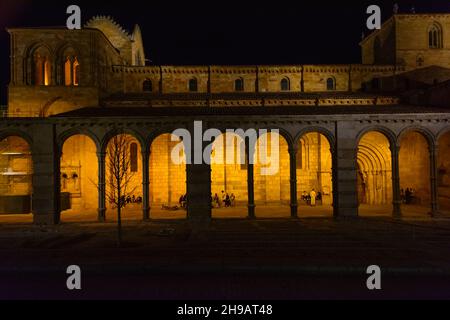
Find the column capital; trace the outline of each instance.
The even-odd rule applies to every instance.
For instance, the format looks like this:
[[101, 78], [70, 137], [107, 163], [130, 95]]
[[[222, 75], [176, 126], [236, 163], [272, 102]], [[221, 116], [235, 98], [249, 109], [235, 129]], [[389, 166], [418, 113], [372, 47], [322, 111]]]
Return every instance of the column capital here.
[[293, 145], [295, 146], [289, 146], [288, 151], [289, 154], [292, 155], [296, 155], [299, 149], [298, 145]]

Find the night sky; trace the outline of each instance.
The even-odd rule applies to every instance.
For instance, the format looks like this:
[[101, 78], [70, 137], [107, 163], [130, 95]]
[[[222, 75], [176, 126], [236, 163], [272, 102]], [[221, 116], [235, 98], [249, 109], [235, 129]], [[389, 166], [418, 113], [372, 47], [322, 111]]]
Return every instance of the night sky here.
[[52, 1], [0, 0], [0, 61], [1, 79], [0, 104], [6, 104], [6, 89], [9, 79], [9, 36], [4, 28], [17, 27], [59, 26], [66, 24], [66, 7], [75, 3], [81, 7], [83, 24], [94, 15], [110, 15], [126, 29], [131, 31], [135, 23], [141, 26], [147, 58], [151, 59], [151, 64], [179, 65], [188, 64], [204, 65], [208, 64], [235, 65], [276, 64], [297, 64], [360, 63], [360, 49], [358, 44], [365, 29], [365, 22], [368, 16], [365, 12], [368, 5], [377, 3], [382, 9], [383, 21], [391, 16], [393, 4], [397, 2], [400, 7], [400, 12], [410, 12], [411, 6], [415, 7], [417, 13], [430, 12], [450, 12], [450, 0], [415, 0], [327, 1], [317, 0], [308, 2], [303, 0], [292, 1], [274, 0], [248, 1], [241, 0], [177, 1], [142, 0], [128, 1], [90, 1], [68, 0]]

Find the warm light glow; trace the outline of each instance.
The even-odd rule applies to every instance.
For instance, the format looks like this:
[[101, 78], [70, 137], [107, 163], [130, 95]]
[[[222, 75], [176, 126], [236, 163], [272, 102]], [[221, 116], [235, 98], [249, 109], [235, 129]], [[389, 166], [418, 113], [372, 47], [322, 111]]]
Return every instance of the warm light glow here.
[[75, 57], [75, 59], [73, 63], [73, 84], [74, 86], [78, 86], [79, 84], [79, 63], [77, 59], [77, 57]]
[[50, 63], [45, 59], [44, 66], [44, 85], [46, 86], [50, 85], [50, 75], [51, 71], [50, 67]]
[[69, 57], [67, 57], [64, 67], [65, 73], [65, 84], [66, 86], [70, 86], [72, 84], [71, 73], [71, 62]]

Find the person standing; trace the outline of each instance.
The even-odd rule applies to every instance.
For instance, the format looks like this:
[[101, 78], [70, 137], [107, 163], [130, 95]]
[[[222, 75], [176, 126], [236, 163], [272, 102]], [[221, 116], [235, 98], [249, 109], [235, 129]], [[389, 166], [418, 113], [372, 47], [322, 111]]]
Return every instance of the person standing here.
[[310, 191], [310, 195], [311, 201], [310, 199], [311, 206], [316, 206], [316, 197], [317, 195], [314, 189], [312, 189], [311, 193]]
[[235, 196], [233, 192], [230, 196], [231, 206], [234, 207], [235, 205]]
[[226, 203], [226, 195], [223, 189], [222, 191], [222, 203], [225, 208], [226, 204], [225, 201]]

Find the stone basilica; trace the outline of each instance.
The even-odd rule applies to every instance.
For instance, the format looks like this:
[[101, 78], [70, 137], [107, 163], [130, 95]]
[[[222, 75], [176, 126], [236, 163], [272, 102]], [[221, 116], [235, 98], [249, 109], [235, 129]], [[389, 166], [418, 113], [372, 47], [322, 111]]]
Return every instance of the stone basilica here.
[[[450, 14], [396, 14], [361, 42], [362, 63], [345, 65], [161, 66], [147, 65], [141, 30], [137, 24], [130, 35], [110, 17], [96, 16], [80, 30], [68, 30], [64, 28], [8, 28], [11, 40], [10, 83], [8, 89], [8, 109], [0, 124], [0, 215], [32, 214], [34, 223], [55, 224], [70, 218], [104, 220], [114, 216], [113, 204], [108, 197], [111, 177], [107, 151], [115, 136], [129, 138], [130, 202], [124, 214], [140, 219], [183, 218], [195, 223], [207, 222], [212, 218], [240, 218], [321, 216], [352, 217], [360, 215], [387, 215], [398, 217], [409, 214], [439, 216], [450, 210], [450, 82]], [[246, 158], [245, 163], [177, 164], [171, 161], [171, 153], [179, 141], [173, 141], [172, 132], [180, 127], [194, 132], [194, 121], [202, 121], [204, 130], [217, 127], [224, 134], [214, 141], [213, 153], [224, 158], [228, 154]], [[246, 141], [225, 131], [239, 129], [278, 129], [267, 136], [279, 135], [279, 147], [269, 151], [280, 158], [279, 170], [274, 176], [261, 175], [262, 163], [248, 161], [255, 153]], [[211, 204], [211, 195], [223, 193], [233, 194], [236, 200], [232, 208], [218, 208]], [[311, 207], [308, 197], [313, 189], [318, 195], [317, 206]], [[180, 209], [179, 198], [187, 194], [187, 210]], [[246, 143], [245, 154], [241, 154], [239, 143]]]

